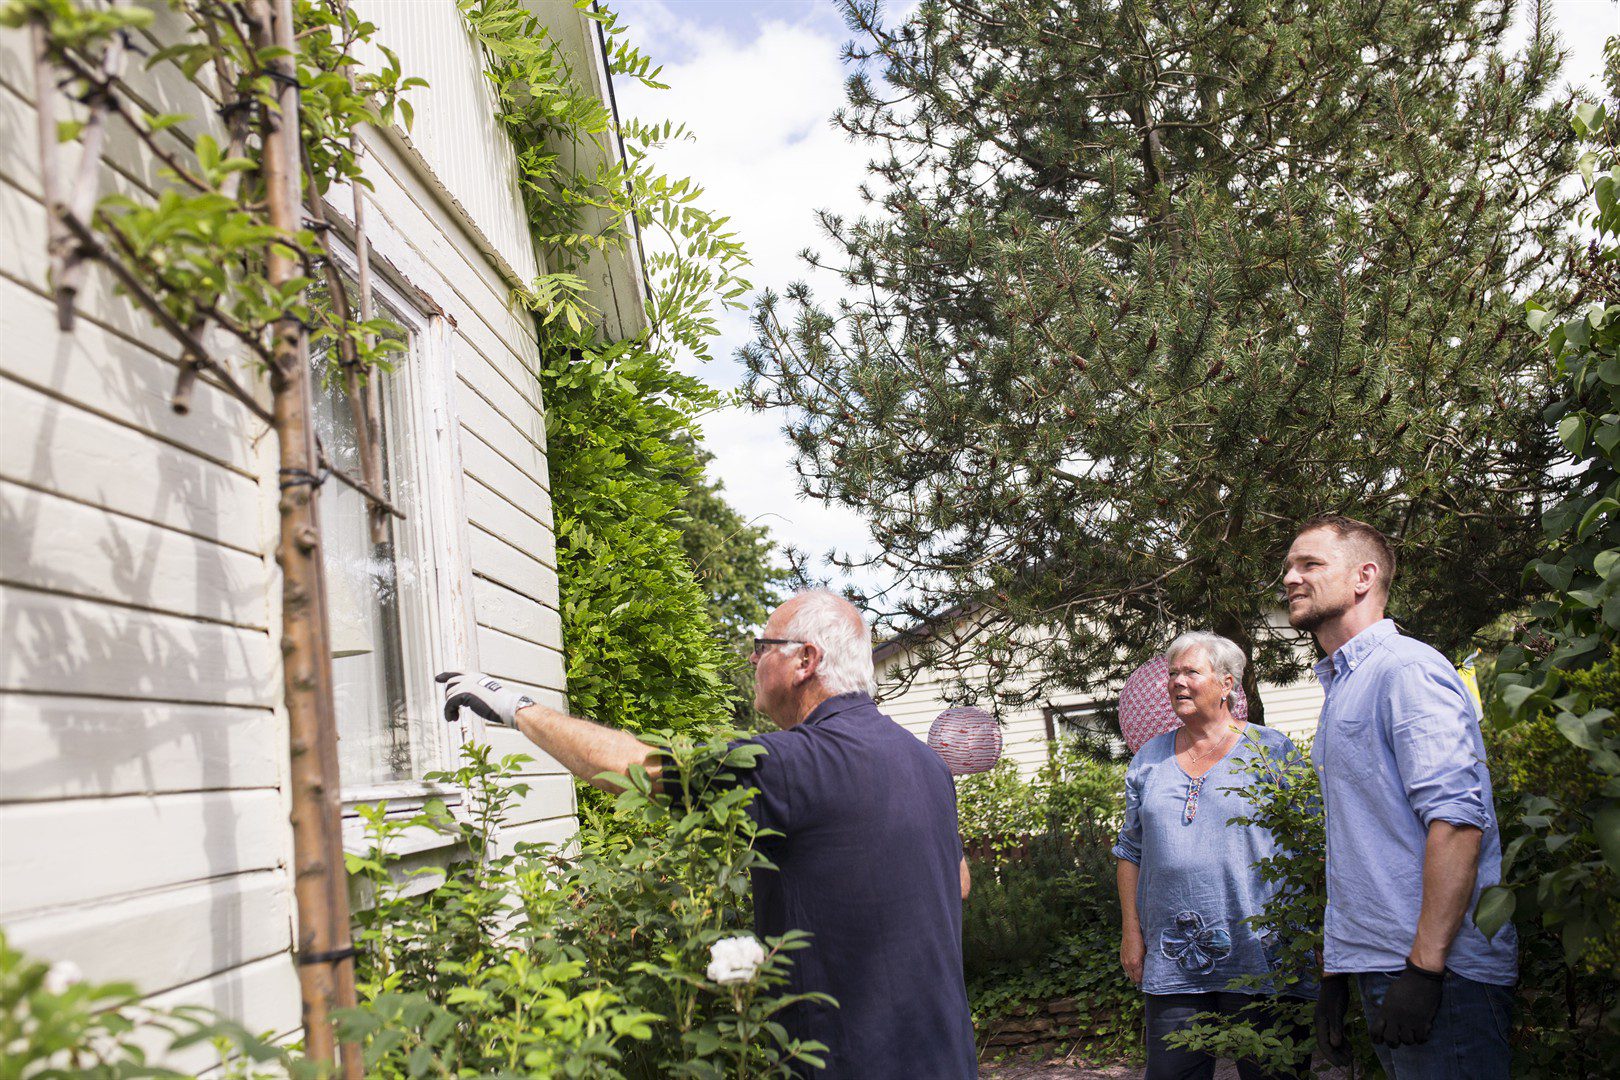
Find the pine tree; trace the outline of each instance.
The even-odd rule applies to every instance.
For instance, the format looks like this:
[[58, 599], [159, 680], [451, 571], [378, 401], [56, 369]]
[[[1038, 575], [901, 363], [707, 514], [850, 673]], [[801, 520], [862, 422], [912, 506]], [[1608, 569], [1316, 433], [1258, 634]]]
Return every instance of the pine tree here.
[[1522, 301], [1534, 291], [1557, 295], [1567, 282], [1566, 197], [1557, 187], [1573, 160], [1564, 103], [1552, 100], [1560, 53], [1540, 19], [1523, 54], [1503, 54], [1512, 4], [1452, 0], [926, 0], [909, 20], [888, 26], [873, 0], [847, 0], [852, 75], [839, 124], [876, 148], [864, 217], [821, 216], [835, 255], [805, 257], [839, 276], [844, 295], [827, 305], [801, 284], [761, 298], [746, 358], [755, 405], [786, 408], [803, 490], [861, 511], [899, 584], [882, 614], [897, 623], [966, 607], [979, 632], [931, 663], [987, 662], [993, 677], [1039, 671], [1026, 696], [1116, 679], [1182, 629], [1207, 626], [1234, 638], [1253, 656], [1248, 682], [1299, 674], [1298, 635], [1274, 622], [1280, 561], [1296, 520], [1332, 508], [1375, 522], [1395, 538], [1403, 565], [1392, 612], [1411, 630], [1448, 649], [1520, 599], [1540, 504], [1562, 491], [1542, 410], [1549, 400], [1550, 365], [1523, 328]]

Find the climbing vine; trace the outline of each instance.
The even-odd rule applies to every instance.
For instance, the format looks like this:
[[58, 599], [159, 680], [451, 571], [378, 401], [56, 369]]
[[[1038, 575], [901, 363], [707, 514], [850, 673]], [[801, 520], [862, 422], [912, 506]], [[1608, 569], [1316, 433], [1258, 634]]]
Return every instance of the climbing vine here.
[[[720, 400], [703, 382], [679, 371], [677, 357], [708, 358], [719, 310], [740, 306], [746, 255], [724, 220], [700, 208], [701, 191], [691, 180], [665, 177], [650, 160], [660, 144], [689, 135], [682, 127], [619, 120], [571, 63], [567, 50], [520, 0], [460, 0], [461, 11], [482, 48], [500, 122], [517, 152], [518, 182], [545, 273], [515, 291], [516, 300], [535, 312], [543, 355], [541, 384], [546, 410], [570, 706], [578, 713], [630, 730], [714, 730], [729, 721], [727, 661], [677, 529], [686, 479], [698, 473], [695, 418]], [[587, 292], [590, 268], [607, 258], [644, 269], [646, 328], [622, 340], [611, 340]], [[581, 0], [575, 6], [599, 34], [610, 71], [659, 89], [659, 69], [628, 41], [618, 17]]]

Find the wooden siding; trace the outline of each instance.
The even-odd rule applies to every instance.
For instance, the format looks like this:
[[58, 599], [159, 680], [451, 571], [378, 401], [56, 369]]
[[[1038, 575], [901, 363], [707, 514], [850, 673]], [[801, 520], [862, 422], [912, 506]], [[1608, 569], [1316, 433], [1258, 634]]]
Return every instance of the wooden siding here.
[[477, 249], [527, 283], [540, 273], [517, 186], [514, 150], [495, 117], [493, 90], [483, 73], [478, 47], [455, 3], [401, 3], [396, 0], [351, 0], [356, 13], [378, 25], [377, 44], [386, 45], [398, 55], [404, 74], [424, 78], [429, 84], [406, 95], [416, 111], [407, 139], [419, 160], [422, 190], [452, 203], [460, 215], [477, 229], [480, 242]]
[[[90, 978], [132, 980], [163, 1004], [209, 1004], [259, 1031], [291, 1033], [300, 1023], [297, 984], [291, 958], [290, 834], [285, 793], [286, 724], [281, 702], [279, 584], [271, 553], [276, 531], [274, 437], [204, 378], [185, 417], [171, 411], [175, 348], [92, 267], [73, 336], [59, 335], [45, 281], [45, 223], [34, 140], [32, 67], [25, 34], [0, 30], [0, 322], [0, 409], [7, 435], [0, 443], [0, 921], [14, 942], [44, 959], [73, 959]], [[420, 310], [434, 366], [422, 374], [422, 461], [438, 471], [420, 509], [450, 541], [428, 553], [437, 588], [433, 647], [447, 663], [490, 666], [557, 708], [566, 704], [539, 355], [532, 319], [510, 305], [510, 289], [539, 272], [513, 175], [511, 147], [492, 119], [488, 89], [454, 4], [355, 0], [411, 74], [424, 74], [434, 85], [417, 96], [417, 131], [366, 134], [368, 227], [383, 279]], [[490, 732], [498, 751], [534, 757], [501, 841], [564, 840], [575, 828], [573, 784], [559, 765], [512, 732]], [[182, 141], [217, 125], [207, 97], [165, 65], [132, 76], [157, 110], [197, 116], [164, 136]], [[130, 137], [110, 138], [102, 189], [140, 195], [157, 189], [159, 171]], [[213, 1051], [202, 1046], [167, 1062], [182, 1069], [206, 1068]], [[330, 207], [344, 232], [350, 196], [339, 190]], [[156, 35], [168, 35], [178, 17], [158, 4]], [[555, 5], [570, 28], [580, 20], [571, 5]]]

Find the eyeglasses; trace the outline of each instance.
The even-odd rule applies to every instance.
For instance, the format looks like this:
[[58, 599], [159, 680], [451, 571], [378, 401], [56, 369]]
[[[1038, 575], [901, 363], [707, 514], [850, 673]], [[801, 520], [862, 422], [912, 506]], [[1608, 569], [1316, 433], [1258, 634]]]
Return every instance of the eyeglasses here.
[[768, 647], [779, 645], [803, 645], [809, 643], [804, 641], [795, 639], [765, 638], [757, 637], [753, 639], [753, 647], [750, 658], [759, 658]]

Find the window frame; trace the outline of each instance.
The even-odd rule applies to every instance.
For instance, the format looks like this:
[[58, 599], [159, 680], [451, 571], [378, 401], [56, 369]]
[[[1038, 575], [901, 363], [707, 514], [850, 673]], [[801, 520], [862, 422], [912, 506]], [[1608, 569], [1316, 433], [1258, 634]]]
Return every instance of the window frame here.
[[[396, 356], [394, 371], [377, 376], [382, 389], [383, 437], [391, 467], [391, 495], [403, 488], [413, 493], [413, 505], [393, 521], [396, 551], [417, 564], [423, 582], [410, 603], [401, 598], [398, 610], [406, 711], [412, 722], [412, 759], [422, 773], [451, 768], [465, 737], [462, 725], [442, 722], [431, 682], [433, 675], [466, 662], [457, 658], [471, 638], [462, 540], [458, 523], [463, 520], [459, 456], [454, 453], [454, 330], [445, 314], [408, 295], [416, 290], [394, 284], [386, 266], [373, 257], [370, 268], [373, 297], [403, 329], [408, 347]], [[387, 800], [391, 817], [412, 815], [433, 798], [453, 808], [464, 801], [461, 787], [419, 778], [350, 784], [340, 778], [340, 800], [344, 819], [358, 819], [358, 805]], [[331, 248], [338, 271], [350, 281], [358, 279], [359, 261], [352, 247], [334, 235]], [[425, 735], [421, 747], [415, 742], [418, 729]]]
[[1117, 740], [1120, 746], [1124, 746], [1123, 738], [1117, 733], [1117, 699], [1105, 695], [1062, 704], [1055, 704], [1049, 701], [1042, 708], [1045, 727], [1047, 751], [1049, 759], [1054, 751], [1060, 736], [1069, 733], [1063, 729], [1065, 724], [1072, 724], [1070, 717], [1107, 715], [1112, 711], [1115, 731], [1109, 733], [1110, 738]]

